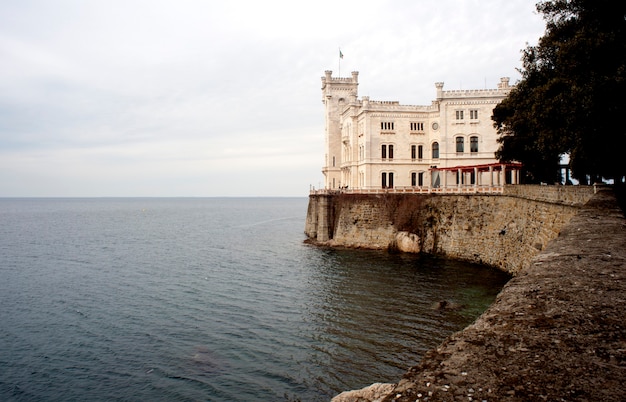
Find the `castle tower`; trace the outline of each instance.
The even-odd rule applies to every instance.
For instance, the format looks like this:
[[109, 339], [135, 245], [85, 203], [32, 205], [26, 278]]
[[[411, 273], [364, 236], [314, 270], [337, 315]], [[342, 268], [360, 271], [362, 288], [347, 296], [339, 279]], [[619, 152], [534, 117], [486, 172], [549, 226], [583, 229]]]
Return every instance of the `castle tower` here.
[[336, 78], [332, 77], [332, 71], [327, 70], [322, 78], [322, 89], [325, 117], [325, 159], [322, 171], [325, 177], [325, 189], [336, 189], [345, 184], [341, 182], [342, 148], [341, 115], [343, 111], [352, 101], [356, 100], [358, 93], [358, 72], [352, 72], [350, 78]]

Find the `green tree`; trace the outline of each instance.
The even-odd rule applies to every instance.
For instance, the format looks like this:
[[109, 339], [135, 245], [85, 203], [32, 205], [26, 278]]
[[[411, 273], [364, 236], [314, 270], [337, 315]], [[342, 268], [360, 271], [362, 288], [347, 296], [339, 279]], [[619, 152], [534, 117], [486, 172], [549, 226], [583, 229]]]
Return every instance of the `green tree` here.
[[522, 55], [521, 80], [506, 98], [494, 109], [493, 120], [499, 135], [500, 147], [496, 155], [502, 161], [521, 161], [524, 167], [523, 181], [528, 182], [554, 182], [558, 177], [558, 165], [561, 155], [569, 153], [573, 176], [584, 183], [603, 177], [622, 182], [626, 173], [626, 158], [622, 155], [626, 150], [626, 69], [626, 2], [602, 0], [555, 0], [537, 3], [537, 9], [546, 22], [546, 31], [536, 46], [527, 46]]

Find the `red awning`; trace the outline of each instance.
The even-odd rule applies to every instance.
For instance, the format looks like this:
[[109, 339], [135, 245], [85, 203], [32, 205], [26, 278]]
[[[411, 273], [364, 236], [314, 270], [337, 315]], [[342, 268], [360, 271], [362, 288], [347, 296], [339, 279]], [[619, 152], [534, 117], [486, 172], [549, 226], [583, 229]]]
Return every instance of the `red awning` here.
[[448, 167], [434, 168], [430, 168], [431, 172], [436, 170], [441, 171], [474, 171], [476, 168], [479, 172], [490, 171], [488, 170], [497, 171], [502, 170], [503, 166], [506, 169], [518, 170], [521, 169], [522, 165], [521, 163], [493, 163], [489, 164], [470, 165], [462, 166]]

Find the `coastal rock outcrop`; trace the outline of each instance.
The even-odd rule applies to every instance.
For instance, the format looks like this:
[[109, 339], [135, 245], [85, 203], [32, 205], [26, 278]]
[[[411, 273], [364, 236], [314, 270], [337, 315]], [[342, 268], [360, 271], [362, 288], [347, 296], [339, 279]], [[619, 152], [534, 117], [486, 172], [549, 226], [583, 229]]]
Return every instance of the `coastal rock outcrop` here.
[[395, 388], [395, 384], [383, 383], [376, 383], [359, 390], [346, 391], [332, 398], [331, 402], [380, 402]]
[[413, 233], [406, 231], [400, 231], [396, 233], [395, 238], [390, 247], [398, 251], [412, 253], [417, 253], [421, 252], [420, 240], [419, 236]]

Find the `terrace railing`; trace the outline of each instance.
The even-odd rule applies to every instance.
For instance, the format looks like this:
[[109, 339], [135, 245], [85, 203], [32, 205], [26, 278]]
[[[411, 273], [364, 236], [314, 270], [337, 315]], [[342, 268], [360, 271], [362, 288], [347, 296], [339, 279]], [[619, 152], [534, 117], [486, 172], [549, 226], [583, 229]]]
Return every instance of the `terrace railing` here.
[[332, 189], [317, 189], [311, 188], [310, 194], [314, 195], [323, 194], [502, 194], [505, 186], [450, 186], [448, 187], [407, 187], [351, 189], [350, 188]]

